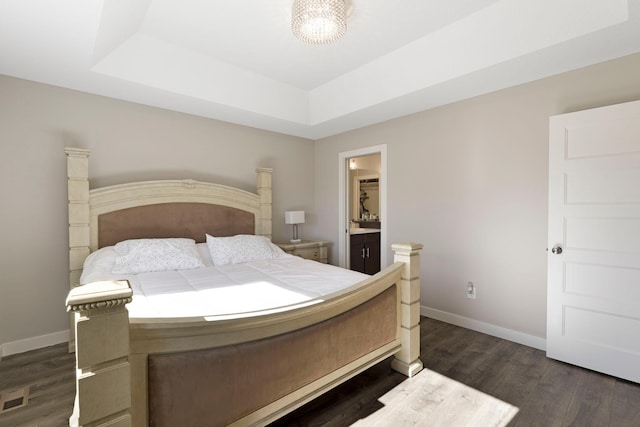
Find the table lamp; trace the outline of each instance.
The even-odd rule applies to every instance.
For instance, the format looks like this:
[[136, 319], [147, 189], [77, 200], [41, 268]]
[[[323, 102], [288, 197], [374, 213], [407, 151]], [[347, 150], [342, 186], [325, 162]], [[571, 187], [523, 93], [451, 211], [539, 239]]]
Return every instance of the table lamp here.
[[289, 241], [292, 243], [300, 243], [301, 239], [298, 236], [298, 224], [305, 223], [305, 211], [285, 211], [285, 223], [293, 225], [293, 238]]

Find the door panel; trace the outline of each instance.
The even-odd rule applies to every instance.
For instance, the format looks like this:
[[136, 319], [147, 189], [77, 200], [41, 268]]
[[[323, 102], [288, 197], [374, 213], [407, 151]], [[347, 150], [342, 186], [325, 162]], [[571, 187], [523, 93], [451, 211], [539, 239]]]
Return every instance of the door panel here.
[[616, 203], [636, 203], [640, 202], [640, 185], [634, 186], [629, 186], [628, 183], [633, 182], [640, 183], [640, 171], [636, 170], [593, 170], [588, 172], [582, 171], [576, 171], [571, 174], [572, 179], [567, 181], [567, 203], [572, 204], [590, 203], [592, 204], [601, 203], [605, 204]]
[[380, 263], [380, 233], [372, 233], [368, 234], [365, 234], [365, 248], [366, 252], [365, 267], [365, 273], [371, 275], [375, 274], [379, 272], [381, 268]]
[[350, 236], [350, 269], [355, 271], [364, 272], [365, 270], [364, 243], [364, 235], [359, 234], [355, 234]]
[[[609, 121], [605, 123], [601, 121], [592, 123], [585, 122], [566, 128], [570, 136], [567, 140], [567, 158], [571, 160], [596, 156], [611, 155], [639, 152], [640, 148], [630, 135], [640, 135], [640, 123], [637, 119], [630, 116], [616, 118], [611, 116]], [[584, 112], [590, 115], [598, 115], [597, 110], [603, 111], [605, 109], [595, 109]], [[634, 103], [629, 103], [605, 108], [617, 108], [624, 105], [630, 105]], [[579, 112], [574, 114], [584, 113]]]
[[566, 237], [566, 248], [578, 250], [629, 252], [640, 253], [640, 240], [629, 238], [633, 236], [640, 236], [640, 219], [630, 218], [567, 218], [565, 227]]
[[604, 299], [609, 299], [618, 303], [623, 303], [629, 299], [634, 300], [640, 300], [640, 270], [631, 268], [626, 268], [587, 264], [582, 264], [569, 262], [565, 264], [565, 292], [567, 293], [589, 297]]
[[[553, 117], [550, 121], [549, 170], [549, 229], [547, 335], [547, 356], [640, 383], [640, 267], [640, 101]], [[552, 247], [561, 247], [562, 251], [551, 252]]]
[[572, 307], [566, 307], [564, 315], [565, 327], [565, 334], [568, 338], [585, 342], [597, 346], [606, 346], [623, 352], [628, 351], [631, 353], [636, 352], [640, 352], [640, 335], [636, 334], [615, 333], [611, 333], [612, 330], [621, 331], [632, 330], [637, 327], [637, 319], [611, 314], [613, 313], [602, 311], [601, 312]]

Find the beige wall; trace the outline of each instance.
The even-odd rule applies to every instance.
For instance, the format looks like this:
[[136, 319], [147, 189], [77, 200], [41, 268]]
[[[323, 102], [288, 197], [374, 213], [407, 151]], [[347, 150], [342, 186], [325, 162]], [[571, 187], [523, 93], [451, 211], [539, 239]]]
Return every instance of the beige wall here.
[[0, 217], [2, 242], [0, 292], [0, 346], [66, 330], [69, 326], [64, 304], [68, 288], [68, 254], [65, 145], [92, 149], [90, 172], [92, 187], [134, 180], [188, 178], [211, 180], [255, 191], [255, 167], [274, 167], [274, 239], [288, 239], [290, 231], [284, 224], [284, 210], [303, 209], [309, 212], [306, 225], [313, 226], [313, 143], [307, 140], [144, 106], [7, 77], [0, 76], [0, 195], [2, 202]]
[[[544, 338], [546, 334], [546, 262], [548, 159], [548, 120], [551, 115], [640, 99], [640, 54], [620, 59], [431, 110], [317, 141], [315, 145], [315, 194], [318, 234], [337, 243], [338, 237], [338, 153], [387, 143], [388, 165], [388, 242], [415, 241], [424, 244], [421, 279], [423, 308], [465, 322], [469, 321], [477, 325], [487, 324], [532, 337]], [[477, 288], [477, 300], [467, 299], [465, 294], [467, 281], [473, 281]], [[337, 250], [331, 253], [333, 262], [337, 261]]]

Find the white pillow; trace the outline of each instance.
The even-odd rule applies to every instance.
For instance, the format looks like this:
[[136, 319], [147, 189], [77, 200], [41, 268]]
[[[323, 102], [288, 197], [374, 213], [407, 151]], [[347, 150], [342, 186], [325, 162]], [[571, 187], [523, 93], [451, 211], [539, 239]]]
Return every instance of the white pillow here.
[[206, 239], [207, 245], [214, 265], [219, 266], [231, 264], [237, 264], [255, 261], [270, 260], [281, 256], [284, 252], [277, 246], [272, 243], [267, 237], [250, 235], [239, 235], [228, 237], [214, 237], [207, 234]]
[[118, 274], [135, 274], [149, 272], [190, 269], [204, 267], [204, 263], [198, 254], [194, 240], [185, 238], [169, 238], [167, 239], [133, 239], [117, 243], [113, 248], [117, 255], [112, 272]]

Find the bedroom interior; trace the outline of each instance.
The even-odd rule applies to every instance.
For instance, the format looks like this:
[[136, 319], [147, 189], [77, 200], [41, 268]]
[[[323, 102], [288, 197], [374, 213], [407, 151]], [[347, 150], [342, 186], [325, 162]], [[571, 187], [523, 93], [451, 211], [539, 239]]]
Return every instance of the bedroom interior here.
[[[339, 220], [337, 195], [340, 153], [384, 144], [388, 151], [387, 247], [381, 248], [389, 264], [393, 258], [391, 242], [422, 242], [420, 315], [545, 351], [547, 346], [547, 268], [549, 188], [549, 117], [640, 100], [640, 48], [639, 1], [592, 1], [581, 26], [562, 41], [548, 39], [546, 48], [537, 45], [501, 58], [491, 58], [484, 48], [476, 50], [488, 61], [475, 69], [460, 61], [460, 73], [436, 83], [425, 70], [442, 58], [433, 55], [427, 65], [412, 49], [398, 50], [359, 70], [370, 73], [373, 81], [388, 81], [387, 96], [375, 91], [363, 74], [347, 73], [333, 80], [345, 93], [326, 83], [321, 90], [284, 88], [278, 103], [265, 108], [264, 95], [272, 94], [274, 79], [264, 79], [264, 87], [238, 85], [235, 93], [206, 91], [196, 100], [188, 87], [170, 86], [170, 76], [164, 73], [152, 82], [153, 58], [135, 70], [119, 68], [139, 49], [155, 46], [161, 57], [166, 46], [154, 26], [171, 2], [130, 2], [136, 19], [126, 40], [119, 37], [102, 2], [88, 2], [74, 14], [62, 12], [76, 2], [64, 1], [50, 23], [42, 17], [51, 9], [37, 1], [7, 2], [0, 6], [0, 16], [15, 18], [0, 25], [0, 75], [0, 155], [6, 160], [1, 168], [5, 251], [3, 269], [6, 282], [0, 289], [0, 365], [23, 353], [67, 342], [70, 328], [63, 304], [67, 294], [67, 219], [64, 146], [91, 149], [91, 188], [152, 179], [189, 179], [220, 183], [252, 192], [255, 167], [273, 168], [273, 240], [288, 243], [293, 231], [285, 222], [285, 212], [293, 208], [306, 212], [302, 238], [327, 243], [327, 263], [338, 265]], [[51, 43], [69, 43], [69, 30], [80, 22], [81, 12], [93, 13], [81, 28], [96, 36], [62, 67], [63, 48], [55, 59], [25, 34], [39, 26], [51, 34]], [[461, 0], [459, 13], [444, 27], [454, 32], [456, 19], [470, 25], [481, 18], [492, 19], [494, 13], [508, 14], [510, 1], [486, 1], [473, 7]], [[364, 29], [362, 2], [355, 1], [346, 34], [317, 55], [355, 43], [358, 28]], [[560, 4], [525, 2], [538, 12], [553, 8], [557, 15], [540, 17], [549, 28], [566, 20], [579, 5], [570, 1]], [[385, 79], [391, 63], [410, 63], [402, 82]], [[475, 300], [466, 298], [466, 284], [472, 280], [479, 291]], [[81, 71], [69, 71], [81, 55], [93, 60], [82, 62]], [[212, 69], [217, 78], [228, 77], [231, 68]], [[295, 103], [302, 98], [315, 102], [310, 109]], [[299, 54], [297, 40], [281, 40]], [[427, 49], [425, 36], [411, 48]], [[44, 14], [38, 18], [28, 13], [29, 5]]]
[[[69, 293], [65, 304], [73, 317], [69, 347], [76, 355], [76, 397], [69, 425], [200, 425], [267, 425], [392, 355], [390, 368], [410, 378], [424, 369], [420, 358], [420, 243], [393, 243], [394, 262], [373, 277], [284, 253], [272, 241], [272, 168], [256, 168], [256, 191], [250, 192], [224, 185], [190, 180], [153, 180], [90, 188], [89, 149], [66, 147], [69, 229]], [[292, 219], [302, 222], [301, 213]]]

